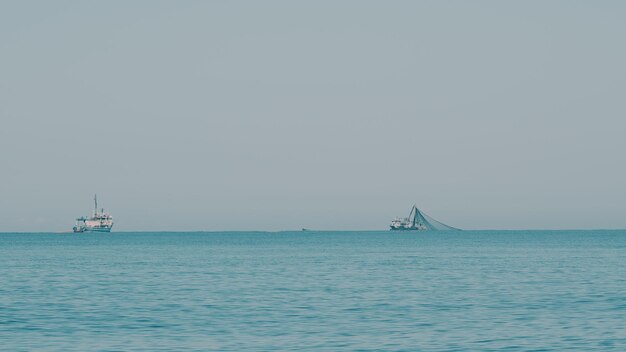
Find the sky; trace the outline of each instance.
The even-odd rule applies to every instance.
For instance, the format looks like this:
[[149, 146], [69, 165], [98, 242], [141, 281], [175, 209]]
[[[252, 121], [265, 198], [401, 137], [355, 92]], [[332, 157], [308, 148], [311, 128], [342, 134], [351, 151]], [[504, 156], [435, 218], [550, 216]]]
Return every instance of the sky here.
[[101, 205], [114, 215], [116, 231], [199, 230], [288, 230], [292, 229], [363, 230], [386, 229], [395, 216], [407, 216], [413, 204], [440, 221], [464, 229], [568, 229], [626, 228], [626, 17], [625, 1], [61, 1], [4, 1], [0, 3], [0, 231], [70, 231], [76, 217], [90, 214], [96, 192]]

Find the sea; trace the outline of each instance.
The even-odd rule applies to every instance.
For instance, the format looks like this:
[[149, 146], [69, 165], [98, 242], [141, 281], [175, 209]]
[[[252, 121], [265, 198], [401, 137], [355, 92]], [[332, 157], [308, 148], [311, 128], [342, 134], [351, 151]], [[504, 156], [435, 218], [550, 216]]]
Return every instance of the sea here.
[[370, 231], [334, 232], [113, 232], [109, 234], [31, 233], [0, 233], [0, 351], [13, 351], [626, 351], [626, 230], [591, 230], [587, 231], [489, 231], [413, 232]]

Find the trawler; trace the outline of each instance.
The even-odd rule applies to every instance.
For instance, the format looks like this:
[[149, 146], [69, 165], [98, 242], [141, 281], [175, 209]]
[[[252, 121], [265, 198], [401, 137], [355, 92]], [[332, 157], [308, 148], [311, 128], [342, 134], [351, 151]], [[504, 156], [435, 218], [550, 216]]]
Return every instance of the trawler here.
[[98, 210], [97, 196], [94, 194], [94, 200], [95, 206], [93, 216], [89, 217], [81, 217], [76, 219], [76, 224], [73, 228], [73, 232], [77, 233], [88, 232], [110, 232], [112, 228], [113, 224], [113, 218], [109, 213], [105, 213], [103, 208]]
[[428, 216], [421, 211], [414, 205], [411, 210], [410, 215], [406, 218], [402, 218], [398, 217], [391, 221], [390, 230], [401, 230], [405, 231], [410, 230], [418, 231], [435, 230], [460, 230], [458, 229], [444, 224]]

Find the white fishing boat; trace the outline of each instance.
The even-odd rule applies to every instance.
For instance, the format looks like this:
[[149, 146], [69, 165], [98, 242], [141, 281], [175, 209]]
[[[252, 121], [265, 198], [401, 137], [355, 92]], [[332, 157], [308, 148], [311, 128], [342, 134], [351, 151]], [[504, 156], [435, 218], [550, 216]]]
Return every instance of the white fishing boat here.
[[94, 200], [95, 206], [93, 214], [91, 217], [81, 217], [76, 219], [76, 224], [73, 228], [73, 232], [77, 233], [88, 232], [110, 232], [113, 226], [113, 219], [110, 214], [105, 212], [103, 208], [98, 210], [97, 196], [94, 194]]
[[438, 230], [460, 230], [458, 229], [444, 224], [430, 217], [422, 212], [414, 204], [408, 217], [404, 218], [397, 217], [390, 223], [390, 230], [397, 231], [415, 231]]

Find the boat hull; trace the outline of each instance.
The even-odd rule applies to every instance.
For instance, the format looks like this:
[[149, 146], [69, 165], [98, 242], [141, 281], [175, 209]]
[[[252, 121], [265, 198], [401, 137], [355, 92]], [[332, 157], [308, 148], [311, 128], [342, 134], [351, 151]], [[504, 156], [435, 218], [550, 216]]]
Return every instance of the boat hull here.
[[393, 231], [425, 231], [428, 229], [420, 228], [402, 228], [390, 227], [390, 230]]
[[73, 228], [73, 232], [75, 233], [94, 232], [100, 232], [107, 233], [111, 232], [112, 226], [108, 227], [88, 227], [84, 226], [80, 227], [81, 226], [77, 226]]
[[92, 228], [86, 227], [84, 230], [84, 232], [110, 232], [112, 227], [104, 227]]

